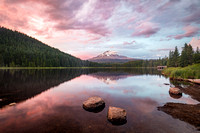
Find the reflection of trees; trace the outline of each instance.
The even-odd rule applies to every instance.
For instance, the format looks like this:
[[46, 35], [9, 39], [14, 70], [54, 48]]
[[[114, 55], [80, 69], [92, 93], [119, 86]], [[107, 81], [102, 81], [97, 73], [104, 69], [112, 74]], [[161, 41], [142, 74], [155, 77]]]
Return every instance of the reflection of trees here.
[[[192, 125], [193, 125], [198, 129], [200, 129], [200, 109], [200, 104], [192, 105], [188, 104], [176, 103], [166, 103], [164, 106], [158, 107], [158, 110], [160, 110], [170, 115], [175, 118], [177, 118], [181, 120], [191, 124]], [[200, 103], [200, 86], [195, 84], [192, 84], [187, 82], [174, 80], [170, 80], [170, 83], [174, 85], [180, 89], [181, 89], [182, 92], [189, 95], [194, 99], [198, 100]], [[176, 96], [177, 99], [180, 96]]]
[[99, 72], [103, 72], [114, 73], [112, 72], [119, 73], [125, 73], [133, 75], [161, 75], [161, 72], [154, 68], [110, 68], [106, 69], [97, 69], [99, 70], [95, 69]]
[[194, 99], [198, 100], [200, 103], [200, 94], [199, 96], [200, 92], [200, 87], [199, 85], [188, 82], [174, 80], [170, 80], [170, 83], [174, 85], [180, 89], [181, 89], [182, 92], [189, 95]]
[[[89, 74], [94, 73], [94, 75], [99, 73], [105, 73], [103, 74], [106, 78], [110, 75], [114, 77], [114, 79], [125, 77], [128, 75], [152, 74], [161, 74], [155, 69], [136, 69], [138, 68], [130, 69], [122, 69], [116, 68], [102, 69], [98, 69], [94, 68], [96, 69], [39, 69], [17, 70], [0, 70], [0, 107], [2, 107], [9, 104], [13, 102], [19, 102], [25, 100], [34, 96], [50, 88], [58, 85], [66, 81], [68, 81], [82, 74]], [[99, 74], [100, 78], [103, 75]], [[107, 75], [104, 74], [107, 73]]]
[[166, 103], [164, 106], [160, 107], [158, 107], [158, 110], [160, 110], [168, 114], [177, 119], [177, 118], [181, 120], [191, 124], [192, 125], [193, 125], [198, 129], [200, 129], [200, 111], [199, 113], [200, 108], [200, 104], [194, 105], [185, 104], [179, 103]]
[[89, 70], [77, 69], [58, 69], [40, 70], [33, 69], [31, 70], [1, 70], [0, 73], [0, 99], [2, 99], [2, 101], [0, 101], [0, 107], [1, 107], [10, 103], [15, 102], [19, 102], [23, 100], [25, 100], [34, 96], [50, 88], [58, 85], [64, 82], [72, 79], [85, 73], [89, 73], [90, 71]]

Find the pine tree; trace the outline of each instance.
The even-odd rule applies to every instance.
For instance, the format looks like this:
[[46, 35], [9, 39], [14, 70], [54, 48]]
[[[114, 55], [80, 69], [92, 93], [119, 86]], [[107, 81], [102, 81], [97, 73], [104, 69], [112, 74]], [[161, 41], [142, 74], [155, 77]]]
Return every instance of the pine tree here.
[[179, 54], [177, 46], [176, 45], [175, 50], [173, 54], [173, 65], [174, 67], [178, 67], [179, 63]]
[[200, 54], [199, 47], [197, 47], [196, 52], [195, 52], [193, 57], [194, 61], [194, 63], [200, 63]]
[[194, 52], [192, 46], [189, 44], [187, 48], [186, 54], [187, 52], [188, 65], [192, 65], [193, 63], [193, 56]]
[[167, 66], [171, 67], [172, 65], [172, 60], [173, 54], [171, 50], [169, 52], [169, 58], [167, 64]]
[[187, 55], [188, 51], [187, 53], [188, 47], [187, 43], [186, 42], [181, 53], [180, 60], [180, 66], [183, 67], [187, 66], [189, 64], [188, 59], [188, 55], [187, 57], [188, 53]]

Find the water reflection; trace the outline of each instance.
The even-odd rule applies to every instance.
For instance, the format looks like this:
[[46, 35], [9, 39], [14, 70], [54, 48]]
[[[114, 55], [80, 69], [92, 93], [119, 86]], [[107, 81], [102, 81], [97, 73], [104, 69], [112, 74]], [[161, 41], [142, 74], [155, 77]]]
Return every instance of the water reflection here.
[[104, 107], [105, 109], [105, 104], [103, 104], [103, 105], [98, 107], [94, 109], [92, 109], [84, 108], [84, 105], [83, 108], [84, 109], [87, 111], [95, 113], [99, 113], [99, 112], [103, 111]]
[[169, 92], [169, 94], [172, 98], [177, 99], [181, 98], [182, 97], [182, 93], [180, 94], [173, 94]]
[[[161, 76], [159, 72], [153, 69], [152, 70], [142, 69], [90, 69], [68, 69], [64, 70], [32, 70], [0, 71], [0, 99], [7, 100], [8, 102], [0, 105], [3, 106], [13, 102], [21, 102], [14, 106], [6, 107], [0, 109], [0, 132], [83, 132], [174, 132], [194, 132], [195, 128], [182, 121], [177, 120], [162, 112], [157, 110], [157, 107], [163, 105], [168, 102], [174, 102], [192, 104], [196, 104], [199, 102], [193, 99], [188, 95], [192, 93], [184, 93], [182, 97], [178, 99], [171, 98], [168, 93], [169, 87], [163, 84], [165, 83], [169, 83], [169, 79]], [[106, 117], [109, 105], [124, 108], [127, 113], [127, 124], [120, 126], [115, 126], [108, 122]], [[82, 108], [82, 102], [92, 96], [99, 96], [103, 98], [106, 104], [105, 108], [100, 113], [93, 113], [86, 111]], [[102, 82], [102, 79], [107, 80], [114, 81], [115, 83]]]
[[0, 108], [11, 103], [15, 102], [19, 102], [25, 100], [34, 96], [50, 88], [57, 86], [62, 83], [66, 81], [68, 81], [82, 74], [87, 73], [90, 71], [88, 70], [74, 69], [70, 69], [50, 70], [38, 70], [35, 69], [31, 70], [0, 70], [0, 97], [1, 101], [0, 104]]
[[[163, 106], [158, 107], [158, 110], [162, 111], [170, 115], [174, 118], [184, 121], [193, 125], [200, 131], [200, 111], [199, 113], [200, 108], [200, 104], [198, 103], [190, 103], [188, 100], [187, 104], [179, 103], [172, 103], [168, 102]], [[200, 86], [189, 82], [180, 81], [174, 80], [170, 80], [170, 83], [179, 88], [183, 93], [188, 95], [194, 99], [195, 99], [200, 102]], [[174, 95], [170, 94], [170, 96], [176, 99], [178, 99], [182, 97], [182, 95]]]

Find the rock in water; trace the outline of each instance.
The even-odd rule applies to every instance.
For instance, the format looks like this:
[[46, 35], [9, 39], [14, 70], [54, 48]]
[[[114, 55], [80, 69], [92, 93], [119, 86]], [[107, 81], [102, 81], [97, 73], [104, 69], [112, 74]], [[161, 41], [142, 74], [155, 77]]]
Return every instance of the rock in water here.
[[107, 118], [108, 116], [108, 119], [112, 124], [117, 125], [121, 125], [126, 123], [127, 122], [126, 119], [126, 111], [124, 109], [116, 107], [113, 107], [109, 106], [108, 113]]
[[175, 87], [173, 87], [169, 89], [169, 93], [177, 95], [181, 95], [182, 94], [180, 89]]
[[200, 79], [188, 79], [188, 81], [198, 84], [200, 84]]
[[15, 103], [10, 103], [9, 106], [13, 106], [17, 104]]
[[100, 97], [90, 97], [89, 99], [83, 102], [83, 108], [88, 111], [95, 112], [97, 113], [98, 112], [102, 111], [104, 109], [105, 105], [105, 104], [104, 100]]

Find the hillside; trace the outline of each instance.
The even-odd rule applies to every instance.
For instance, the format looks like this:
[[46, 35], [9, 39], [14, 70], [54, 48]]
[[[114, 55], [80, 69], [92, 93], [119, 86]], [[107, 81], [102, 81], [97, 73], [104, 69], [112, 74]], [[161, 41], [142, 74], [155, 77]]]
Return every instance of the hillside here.
[[60, 50], [56, 49], [45, 44], [35, 39], [17, 31], [13, 31], [9, 29], [2, 27], [0, 27], [0, 66], [15, 67], [72, 67], [87, 66], [91, 63], [89, 62], [83, 61], [80, 59], [60, 51]]

